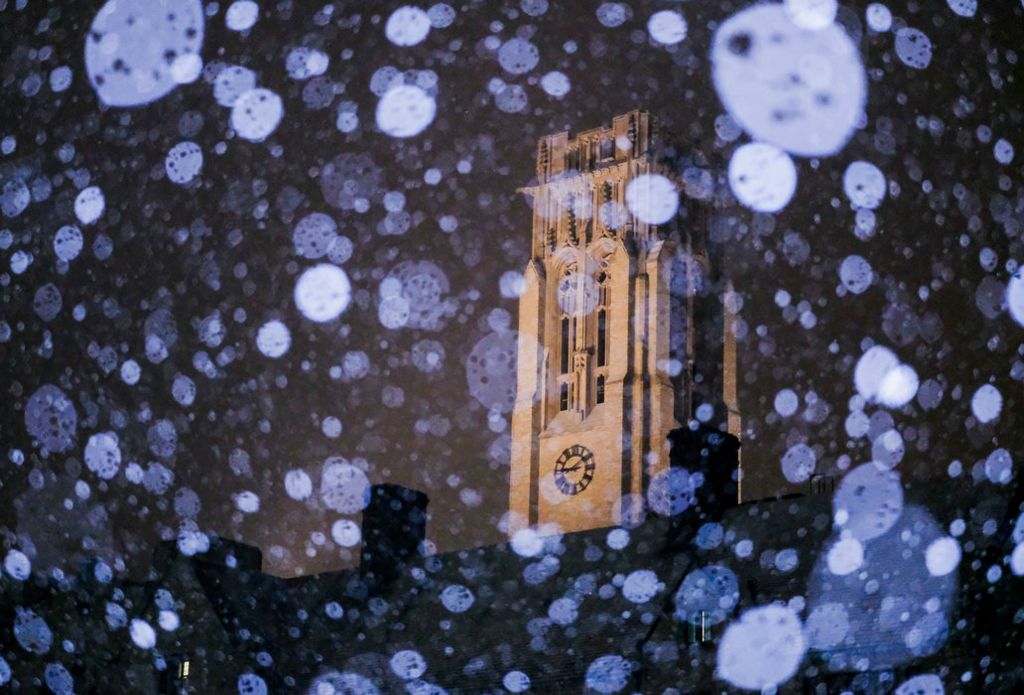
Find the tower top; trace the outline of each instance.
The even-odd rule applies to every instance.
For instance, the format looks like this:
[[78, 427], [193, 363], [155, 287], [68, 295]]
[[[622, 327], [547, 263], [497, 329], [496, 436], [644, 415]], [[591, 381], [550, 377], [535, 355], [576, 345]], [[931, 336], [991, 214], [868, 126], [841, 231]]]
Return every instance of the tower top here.
[[658, 223], [636, 217], [627, 205], [626, 190], [632, 179], [657, 174], [652, 186], [642, 186], [634, 192], [632, 204], [641, 206], [658, 205], [683, 191], [683, 184], [677, 172], [679, 152], [670, 133], [647, 110], [635, 109], [612, 117], [611, 123], [572, 134], [566, 131], [545, 135], [537, 140], [535, 183], [517, 189], [531, 198], [534, 215], [531, 258], [538, 259], [564, 255], [573, 249], [601, 246], [605, 256], [615, 243], [655, 244], [671, 235], [680, 236], [679, 222], [687, 221], [684, 237], [692, 253], [703, 256], [703, 234], [707, 213], [703, 201], [689, 201], [678, 205], [679, 212]]
[[570, 173], [593, 171], [648, 154], [652, 149], [652, 120], [648, 111], [636, 109], [614, 117], [611, 126], [602, 126], [577, 133], [574, 137], [567, 131], [546, 135], [538, 139], [537, 154], [537, 177], [539, 182], [543, 183]]

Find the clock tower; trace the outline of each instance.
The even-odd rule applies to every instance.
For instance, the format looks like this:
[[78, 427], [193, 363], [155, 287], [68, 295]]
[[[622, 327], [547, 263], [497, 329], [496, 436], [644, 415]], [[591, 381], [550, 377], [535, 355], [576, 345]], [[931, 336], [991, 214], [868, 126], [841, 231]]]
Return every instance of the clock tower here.
[[[683, 189], [678, 172], [682, 154], [661, 134], [647, 112], [633, 111], [613, 118], [612, 125], [575, 134], [562, 132], [540, 138], [537, 151], [537, 184], [520, 189], [533, 200], [531, 258], [525, 270], [520, 304], [516, 404], [512, 415], [509, 534], [526, 526], [554, 524], [564, 533], [611, 526], [639, 517], [648, 483], [668, 468], [668, 433], [697, 415], [738, 433], [739, 413], [736, 401], [735, 351], [728, 297], [714, 279], [704, 243], [710, 204], [682, 195], [678, 210], [666, 202]], [[643, 176], [643, 185], [629, 186]], [[653, 181], [665, 187], [660, 195]]]

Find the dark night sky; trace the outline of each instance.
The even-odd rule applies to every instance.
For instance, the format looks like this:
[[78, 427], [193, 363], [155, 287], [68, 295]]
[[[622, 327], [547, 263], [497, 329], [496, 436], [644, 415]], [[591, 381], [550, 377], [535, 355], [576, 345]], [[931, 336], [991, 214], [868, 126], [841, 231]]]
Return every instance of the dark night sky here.
[[[120, 109], [101, 106], [84, 72], [83, 44], [97, 1], [56, 6], [34, 0], [23, 10], [1, 0], [2, 137], [16, 136], [17, 149], [0, 159], [0, 180], [20, 165], [51, 179], [53, 194], [0, 225], [13, 233], [13, 245], [0, 253], [0, 315], [13, 333], [0, 347], [6, 397], [0, 400], [3, 526], [31, 534], [37, 547], [73, 549], [80, 543], [81, 525], [40, 522], [60, 507], [77, 477], [93, 487], [87, 506], [104, 506], [110, 518], [96, 523], [136, 569], [146, 567], [153, 538], [177, 532], [173, 495], [182, 485], [199, 493], [201, 529], [260, 545], [273, 573], [316, 572], [352, 564], [330, 542], [330, 523], [340, 515], [288, 498], [283, 483], [286, 471], [301, 467], [316, 479], [327, 456], [365, 459], [370, 480], [396, 482], [426, 491], [431, 497], [428, 535], [443, 551], [501, 540], [497, 522], [507, 506], [507, 434], [489, 431], [487, 411], [469, 396], [463, 363], [498, 308], [515, 318], [516, 303], [498, 292], [502, 273], [522, 270], [528, 254], [530, 210], [515, 189], [531, 180], [536, 138], [544, 133], [592, 128], [631, 108], [646, 108], [674, 131], [696, 165], [726, 159], [737, 144], [716, 139], [714, 121], [723, 111], [711, 83], [708, 53], [714, 27], [746, 3], [630, 2], [633, 18], [615, 29], [601, 26], [590, 3], [553, 3], [542, 17], [526, 16], [515, 3], [479, 2], [456, 6], [456, 20], [415, 47], [396, 48], [382, 34], [392, 4], [335, 4], [333, 16], [320, 23], [316, 3], [265, 2], [261, 19], [246, 36], [225, 30], [222, 12], [207, 20], [202, 59], [246, 66], [284, 99], [285, 118], [267, 141], [255, 144], [230, 135], [229, 116], [203, 78], [143, 107]], [[909, 448], [903, 469], [941, 475], [954, 458], [969, 466], [1014, 434], [1019, 385], [1011, 379], [1021, 329], [998, 307], [986, 318], [976, 298], [1009, 278], [1004, 262], [1020, 257], [1021, 155], [1008, 167], [994, 161], [991, 144], [1002, 136], [1023, 153], [1019, 47], [1023, 14], [1019, 3], [988, 3], [970, 20], [957, 17], [941, 3], [891, 3], [894, 16], [927, 32], [936, 50], [926, 70], [911, 70], [894, 56], [891, 34], [866, 34], [863, 6], [843, 5], [839, 18], [855, 36], [868, 71], [867, 122], [838, 155], [820, 160], [797, 159], [799, 182], [795, 199], [776, 216], [751, 214], [726, 198], [716, 240], [744, 301], [741, 364], [749, 487], [765, 494], [782, 488], [778, 457], [797, 440], [817, 448], [820, 470], [833, 470], [840, 455], [866, 461], [871, 443], [847, 440], [844, 427], [854, 365], [866, 338], [887, 344], [947, 394], [931, 412], [914, 403], [894, 415]], [[311, 262], [296, 255], [290, 234], [299, 218], [316, 211], [329, 213], [355, 248], [345, 267], [355, 288], [354, 303], [337, 321], [316, 325], [300, 316], [291, 297], [296, 278]], [[435, 330], [382, 328], [377, 315], [378, 285], [388, 272], [404, 261], [431, 261], [446, 275], [453, 312]], [[147, 429], [165, 417], [178, 429], [177, 454], [163, 462], [176, 476], [167, 494], [155, 495], [119, 476], [107, 484], [81, 470], [81, 448], [93, 431], [117, 430], [125, 462], [148, 463]], [[376, 130], [370, 77], [382, 66], [437, 72], [437, 118], [422, 135], [399, 141]], [[59, 384], [74, 400], [80, 417], [76, 444], [68, 454], [41, 457], [25, 429], [23, 410], [28, 397], [43, 383]], [[878, 208], [878, 234], [858, 241], [840, 180], [847, 165], [858, 158], [873, 161], [900, 190]], [[332, 208], [324, 199], [319, 174], [340, 155], [362, 155], [380, 174], [367, 213]], [[86, 250], [62, 273], [51, 246], [52, 234], [74, 220], [75, 179], [85, 174], [106, 193], [107, 213], [86, 231]], [[321, 49], [332, 61], [319, 85], [339, 92], [326, 108], [310, 109], [284, 67], [287, 51], [301, 45]], [[527, 76], [505, 75], [484, 38], [525, 37], [540, 48], [540, 65]], [[201, 176], [189, 186], [174, 185], [164, 176], [165, 153], [183, 138], [199, 143], [206, 157]], [[158, 307], [172, 313], [180, 335], [167, 360], [155, 365], [145, 359], [145, 322]], [[690, 35], [672, 50], [652, 44], [644, 27], [651, 12], [671, 6], [686, 14]], [[820, 421], [771, 416], [773, 394], [786, 386], [828, 404]], [[837, 296], [839, 262], [853, 252], [870, 259], [876, 282], [863, 296]], [[985, 428], [968, 418], [970, 393], [991, 379], [1007, 399], [1001, 420]], [[284, 358], [269, 360], [255, 348], [256, 330], [273, 317], [287, 323], [294, 341]], [[380, 234], [385, 191], [402, 191], [413, 224], [403, 236]], [[131, 387], [89, 355], [107, 345], [142, 364], [142, 379]], [[495, 76], [525, 87], [529, 107], [519, 114], [500, 111], [486, 86]], [[26, 95], [26, 79], [66, 63], [75, 75], [70, 90]], [[409, 351], [421, 339], [438, 340], [446, 352], [443, 368], [428, 375], [413, 367]], [[32, 310], [33, 294], [48, 281], [60, 288], [64, 308], [55, 320], [43, 323]], [[359, 380], [331, 379], [329, 370], [353, 350], [367, 353], [371, 371]], [[779, 289], [810, 305], [817, 323], [809, 329], [774, 304]], [[198, 323], [218, 310], [227, 333], [213, 349], [199, 341]], [[210, 379], [194, 367], [198, 350], [214, 357], [229, 347], [235, 358]], [[547, 96], [538, 79], [551, 69], [566, 73], [573, 86], [565, 98]], [[335, 128], [338, 103], [356, 102], [361, 126], [347, 135]], [[196, 380], [196, 401], [184, 408], [170, 394], [178, 372]], [[261, 496], [260, 512], [241, 518], [231, 496], [246, 489]], [[19, 248], [35, 256], [25, 273], [11, 274], [8, 259]], [[203, 120], [197, 135], [182, 138], [179, 121], [191, 111]], [[110, 259], [98, 260], [91, 247], [100, 233], [114, 243]], [[319, 423], [329, 415], [344, 423], [339, 439], [324, 437]], [[304, 556], [314, 530], [328, 537], [315, 558]], [[986, 245], [1000, 261], [990, 273], [977, 260]], [[46, 472], [44, 489], [30, 492], [32, 470]], [[82, 505], [58, 518], [84, 524]], [[443, 173], [436, 187], [422, 181], [431, 166]], [[76, 149], [69, 164], [56, 156], [66, 142]], [[458, 219], [455, 232], [441, 231], [445, 214]], [[26, 453], [20, 467], [7, 459], [12, 448]], [[269, 557], [274, 544], [288, 550], [286, 559]], [[991, 128], [991, 143], [978, 141], [980, 126]], [[405, 402], [384, 405], [397, 386]], [[70, 315], [78, 303], [87, 310], [82, 322]]]

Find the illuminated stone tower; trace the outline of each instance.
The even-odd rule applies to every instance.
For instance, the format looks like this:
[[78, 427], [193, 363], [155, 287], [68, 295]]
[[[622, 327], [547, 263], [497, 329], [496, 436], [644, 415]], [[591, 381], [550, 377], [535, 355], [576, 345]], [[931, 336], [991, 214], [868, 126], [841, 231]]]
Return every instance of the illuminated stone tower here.
[[[553, 523], [566, 532], [618, 525], [623, 514], [633, 515], [650, 479], [668, 466], [666, 434], [690, 419], [698, 406], [707, 401], [731, 430], [739, 427], [734, 378], [723, 376], [721, 354], [730, 352], [731, 334], [725, 341], [721, 290], [710, 291], [710, 266], [705, 250], [708, 207], [686, 197], [673, 217], [659, 225], [645, 223], [629, 211], [627, 190], [634, 179], [651, 173], [666, 176], [677, 190], [683, 188], [669, 163], [680, 157], [644, 111], [634, 111], [615, 117], [611, 126], [584, 131], [571, 138], [567, 132], [544, 136], [537, 145], [537, 184], [521, 190], [533, 199], [532, 254], [524, 274], [524, 290], [520, 298], [517, 397], [513, 415], [510, 484], [510, 534], [523, 527]], [[719, 356], [708, 369], [698, 365], [695, 356], [699, 350]], [[637, 185], [628, 200], [636, 208], [659, 203], [636, 198]]]

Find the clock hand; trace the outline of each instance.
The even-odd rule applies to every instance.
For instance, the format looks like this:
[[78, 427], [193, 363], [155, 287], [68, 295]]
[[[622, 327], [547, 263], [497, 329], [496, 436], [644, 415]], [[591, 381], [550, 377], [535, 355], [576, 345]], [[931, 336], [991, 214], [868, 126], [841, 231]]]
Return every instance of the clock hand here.
[[573, 472], [577, 470], [581, 467], [581, 464], [577, 463], [577, 464], [571, 467], [561, 469], [563, 473], [569, 472]]

